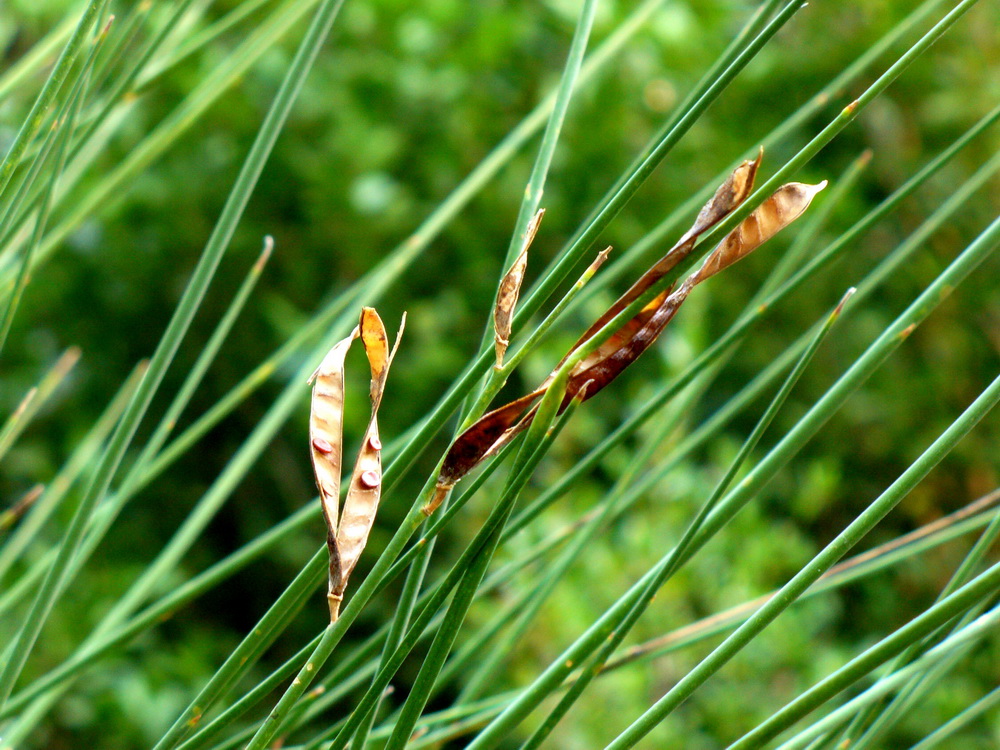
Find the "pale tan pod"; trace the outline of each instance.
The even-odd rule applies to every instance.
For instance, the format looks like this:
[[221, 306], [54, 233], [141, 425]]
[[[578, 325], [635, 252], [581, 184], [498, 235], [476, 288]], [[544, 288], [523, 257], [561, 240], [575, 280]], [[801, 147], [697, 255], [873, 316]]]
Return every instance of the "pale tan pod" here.
[[526, 270], [529, 248], [533, 241], [546, 209], [539, 209], [529, 222], [524, 235], [520, 252], [511, 267], [504, 276], [500, 284], [494, 311], [496, 366], [497, 370], [502, 367], [504, 355], [509, 344], [513, 316]]
[[347, 353], [353, 341], [360, 333], [356, 327], [350, 335], [333, 346], [309, 380], [313, 386], [309, 432], [312, 463], [328, 532], [328, 543], [331, 547], [331, 577], [335, 576], [334, 561], [336, 551], [333, 546], [337, 528], [340, 487], [342, 468], [342, 442], [344, 399], [344, 364]]
[[772, 237], [779, 231], [797, 219], [807, 209], [815, 195], [826, 187], [827, 180], [818, 184], [788, 183], [779, 188], [719, 244], [707, 258], [699, 270], [689, 278], [692, 286], [708, 278], [744, 257]]
[[331, 611], [331, 622], [336, 620], [349, 577], [366, 545], [380, 501], [382, 477], [381, 454], [382, 444], [380, 439], [377, 416], [389, 368], [397, 350], [405, 325], [405, 313], [392, 350], [388, 350], [386, 331], [380, 318], [373, 308], [363, 308], [360, 327], [361, 336], [369, 361], [372, 376], [370, 390], [371, 418], [353, 470], [335, 540], [339, 558], [339, 579], [332, 581], [328, 595]]

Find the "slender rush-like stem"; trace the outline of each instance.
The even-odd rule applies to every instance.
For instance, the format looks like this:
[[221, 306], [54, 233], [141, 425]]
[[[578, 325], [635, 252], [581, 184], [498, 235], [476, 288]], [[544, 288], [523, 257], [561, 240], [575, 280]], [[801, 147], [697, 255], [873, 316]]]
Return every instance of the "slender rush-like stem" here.
[[340, 0], [327, 0], [321, 7], [295, 58], [249, 153], [190, 281], [152, 358], [148, 369], [98, 465], [93, 479], [75, 512], [53, 565], [40, 587], [15, 644], [12, 656], [0, 674], [0, 706], [6, 702], [55, 601], [64, 572], [82, 543], [91, 514], [106, 492], [122, 458], [205, 294], [284, 122], [341, 4]]
[[[615, 750], [631, 747], [691, 694], [699, 686], [751, 641], [894, 508], [1000, 400], [1000, 377], [998, 377], [936, 441], [877, 499], [840, 534], [806, 565], [765, 605], [692, 670], [615, 740], [608, 747]], [[758, 732], [765, 736], [773, 736], [774, 727], [784, 728], [784, 716], [775, 715]], [[1000, 239], [1000, 219], [994, 225], [996, 239]], [[756, 742], [749, 735], [744, 741], [747, 748]], [[993, 573], [1000, 582], [1000, 565]]]

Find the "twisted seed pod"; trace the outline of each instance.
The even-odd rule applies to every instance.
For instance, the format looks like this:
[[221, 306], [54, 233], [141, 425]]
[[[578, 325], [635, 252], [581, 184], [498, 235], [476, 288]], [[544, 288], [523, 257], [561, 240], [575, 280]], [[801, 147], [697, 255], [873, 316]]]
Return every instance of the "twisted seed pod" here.
[[518, 299], [526, 268], [529, 248], [533, 241], [545, 212], [545, 209], [539, 209], [529, 222], [524, 235], [520, 252], [514, 262], [501, 281], [494, 310], [496, 369], [502, 368], [504, 355], [509, 344], [513, 314]]
[[336, 620], [349, 577], [366, 545], [370, 531], [373, 525], [380, 500], [382, 477], [381, 454], [382, 445], [378, 430], [377, 414], [381, 401], [389, 368], [397, 350], [405, 324], [405, 313], [393, 348], [389, 353], [385, 327], [374, 308], [363, 308], [359, 329], [371, 371], [370, 397], [371, 403], [371, 418], [355, 464], [340, 520], [336, 528], [335, 545], [337, 552], [339, 568], [336, 580], [331, 577], [328, 598], [332, 622]]
[[[828, 184], [824, 181], [817, 185], [790, 183], [779, 188], [717, 246], [698, 270], [688, 276], [680, 286], [663, 290], [592, 352], [574, 366], [566, 385], [566, 395], [559, 409], [564, 410], [573, 398], [583, 401], [602, 390], [653, 344], [696, 285], [744, 257], [800, 216], [808, 207], [812, 198]], [[734, 211], [749, 196], [763, 153], [762, 149], [757, 159], [740, 164], [700, 212], [694, 224], [664, 257], [653, 266], [586, 331], [541, 385], [532, 392], [488, 413], [462, 433], [451, 446], [439, 474], [434, 499], [422, 510], [429, 516], [457, 482], [487, 457], [495, 453], [530, 424], [536, 412], [530, 405], [546, 392], [560, 368], [572, 354], [689, 255], [699, 237]]]
[[341, 565], [336, 539], [342, 463], [342, 445], [344, 402], [344, 364], [347, 353], [353, 341], [360, 333], [356, 327], [350, 335], [333, 346], [309, 380], [313, 385], [310, 420], [310, 445], [312, 462], [323, 513], [327, 528], [327, 544], [330, 556], [329, 573], [329, 588], [331, 592], [338, 586], [341, 578]]

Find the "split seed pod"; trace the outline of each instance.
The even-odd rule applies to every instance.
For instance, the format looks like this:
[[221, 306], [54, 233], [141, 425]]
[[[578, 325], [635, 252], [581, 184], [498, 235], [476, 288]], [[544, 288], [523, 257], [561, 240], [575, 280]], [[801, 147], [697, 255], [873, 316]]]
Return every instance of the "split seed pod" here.
[[378, 429], [377, 414], [381, 401], [389, 368], [397, 350], [405, 324], [405, 313], [402, 319], [392, 351], [389, 351], [385, 327], [374, 308], [364, 308], [360, 324], [362, 341], [365, 347], [371, 371], [370, 397], [371, 405], [370, 421], [355, 464], [342, 515], [337, 529], [336, 542], [340, 564], [340, 579], [330, 592], [331, 616], [334, 620], [333, 603], [339, 607], [349, 578], [367, 542], [380, 501], [382, 478], [381, 453], [382, 445]]
[[[751, 192], [757, 171], [763, 156], [762, 148], [756, 159], [742, 162], [716, 191], [712, 198], [702, 207], [693, 225], [663, 257], [649, 269], [602, 315], [587, 330], [567, 353], [560, 364], [616, 316], [674, 268], [690, 254], [700, 236], [716, 225], [744, 202]], [[626, 324], [590, 356], [589, 360], [596, 361], [617, 349], [637, 332], [671, 292], [669, 287], [648, 303], [638, 315]]]
[[[405, 313], [393, 348], [390, 354], [384, 324], [373, 308], [363, 308], [359, 325], [350, 336], [333, 347], [309, 382], [315, 380], [310, 423], [310, 435], [313, 464], [327, 528], [327, 544], [330, 556], [328, 590], [328, 599], [331, 621], [336, 621], [348, 580], [366, 544], [376, 513], [381, 493], [381, 441], [378, 429], [377, 416], [389, 367], [397, 349], [405, 323]], [[338, 520], [343, 435], [344, 361], [350, 345], [359, 335], [362, 340], [371, 370], [370, 398], [371, 402], [371, 418], [355, 464], [342, 515]]]
[[350, 335], [333, 346], [309, 380], [313, 385], [310, 421], [310, 446], [313, 467], [325, 522], [328, 530], [327, 543], [330, 556], [329, 577], [332, 590], [333, 582], [340, 580], [340, 561], [335, 538], [338, 521], [342, 458], [344, 395], [344, 366], [347, 353], [353, 341], [359, 334], [359, 329], [355, 328]]

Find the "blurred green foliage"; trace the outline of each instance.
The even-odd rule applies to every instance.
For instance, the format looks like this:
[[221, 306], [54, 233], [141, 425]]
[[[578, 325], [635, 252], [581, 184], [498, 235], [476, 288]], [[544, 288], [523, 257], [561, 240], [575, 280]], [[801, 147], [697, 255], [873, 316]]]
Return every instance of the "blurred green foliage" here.
[[[402, 240], [558, 81], [578, 3], [348, 0], [270, 161], [210, 294], [165, 383], [165, 394], [177, 388], [267, 235], [275, 237], [276, 251], [254, 296], [180, 426], [206, 410], [318, 309]], [[303, 30], [298, 26], [160, 159], [77, 230], [33, 277], [4, 354], [5, 414], [63, 349], [79, 344], [84, 355], [70, 382], [9, 454], [0, 474], [1, 495], [11, 499], [54, 473], [135, 364], [153, 352]], [[740, 518], [674, 578], [629, 641], [656, 635], [779, 586], [899, 474], [996, 373], [1000, 325], [999, 263], [994, 258], [935, 314]], [[548, 211], [527, 274], [533, 280], [743, 23], [752, 5], [733, 0], [669, 2], [632, 44], [574, 99], [543, 202]], [[601, 239], [626, 249], [810, 97], [903, 17], [913, 3], [864, 1], [812, 4], [798, 15], [697, 124]], [[323, 539], [318, 508], [316, 529], [181, 613], [88, 679], [61, 705], [37, 747], [137, 747], [155, 739]], [[714, 748], [774, 710], [846, 658], [869, 633], [890, 631], [927, 605], [965, 548], [958, 544], [931, 554], [938, 556], [810, 602], [786, 616], [648, 740], [650, 747]], [[405, 309], [410, 321], [382, 408], [383, 435], [398, 436], [432, 406], [479, 343], [534, 152], [529, 146], [462, 213], [378, 305], [390, 328]], [[836, 209], [818, 244], [833, 238], [970, 126], [1000, 98], [1000, 6], [982, 2], [810, 165], [800, 180], [836, 179], [865, 148], [875, 155], [858, 188]], [[618, 524], [551, 599], [505, 678], [521, 682], [545, 664], [657, 558], [709, 490], [764, 407], [760, 404], [732, 424], [726, 437], [672, 474]], [[264, 413], [279, 382], [264, 387], [128, 508], [73, 591], [72, 616], [54, 619], [44, 634], [44, 652], [61, 659], [165, 541]], [[695, 425], [751, 379], [999, 147], [995, 127], [849, 251], [846, 258], [768, 316], [685, 421]], [[578, 415], [534, 480], [542, 488], [619, 422], [665, 377], [690, 361], [736, 317], [791, 239], [783, 236], [731, 273], [695, 294], [658, 348]], [[830, 338], [764, 441], [769, 446], [997, 211], [997, 178]], [[312, 500], [315, 494], [304, 441], [307, 411], [304, 403], [184, 563], [195, 573]], [[602, 679], [554, 740], [560, 748], [591, 748], [607, 740], [706, 653], [704, 645]], [[885, 539], [956, 508], [999, 484], [995, 419], [972, 433], [884, 526]], [[142, 90], [124, 125], [74, 190], [83, 191], [127, 154], [248, 32], [239, 26]], [[914, 740], [958, 711], [997, 675], [994, 643], [900, 728], [899, 741]], [[0, 16], [3, 65], [16, 61], [79, 3], [11, 1]], [[616, 450], [528, 535], [539, 539], [597, 501], [636, 448], [630, 443]], [[511, 392], [534, 383], [625, 284], [596, 297], [525, 365]], [[373, 547], [393, 528], [448, 438], [442, 434], [381, 515]], [[871, 73], [765, 159], [765, 177], [875, 77]], [[42, 79], [36, 76], [0, 102], [0, 144], [5, 150]], [[262, 665], [275, 665], [322, 625], [324, 605], [316, 603]], [[635, 4], [610, 0], [600, 5], [593, 48]], [[393, 608], [394, 587], [363, 615], [362, 632]], [[356, 442], [367, 418], [359, 398], [349, 407], [347, 435]], [[487, 513], [480, 503], [451, 535], [466, 536]], [[486, 622], [504, 593], [472, 609], [472, 623]], [[962, 747], [992, 747], [981, 727]], [[212, 3], [207, 21], [239, 4]], [[434, 566], [450, 559], [447, 534]], [[364, 392], [360, 366], [348, 386]]]

